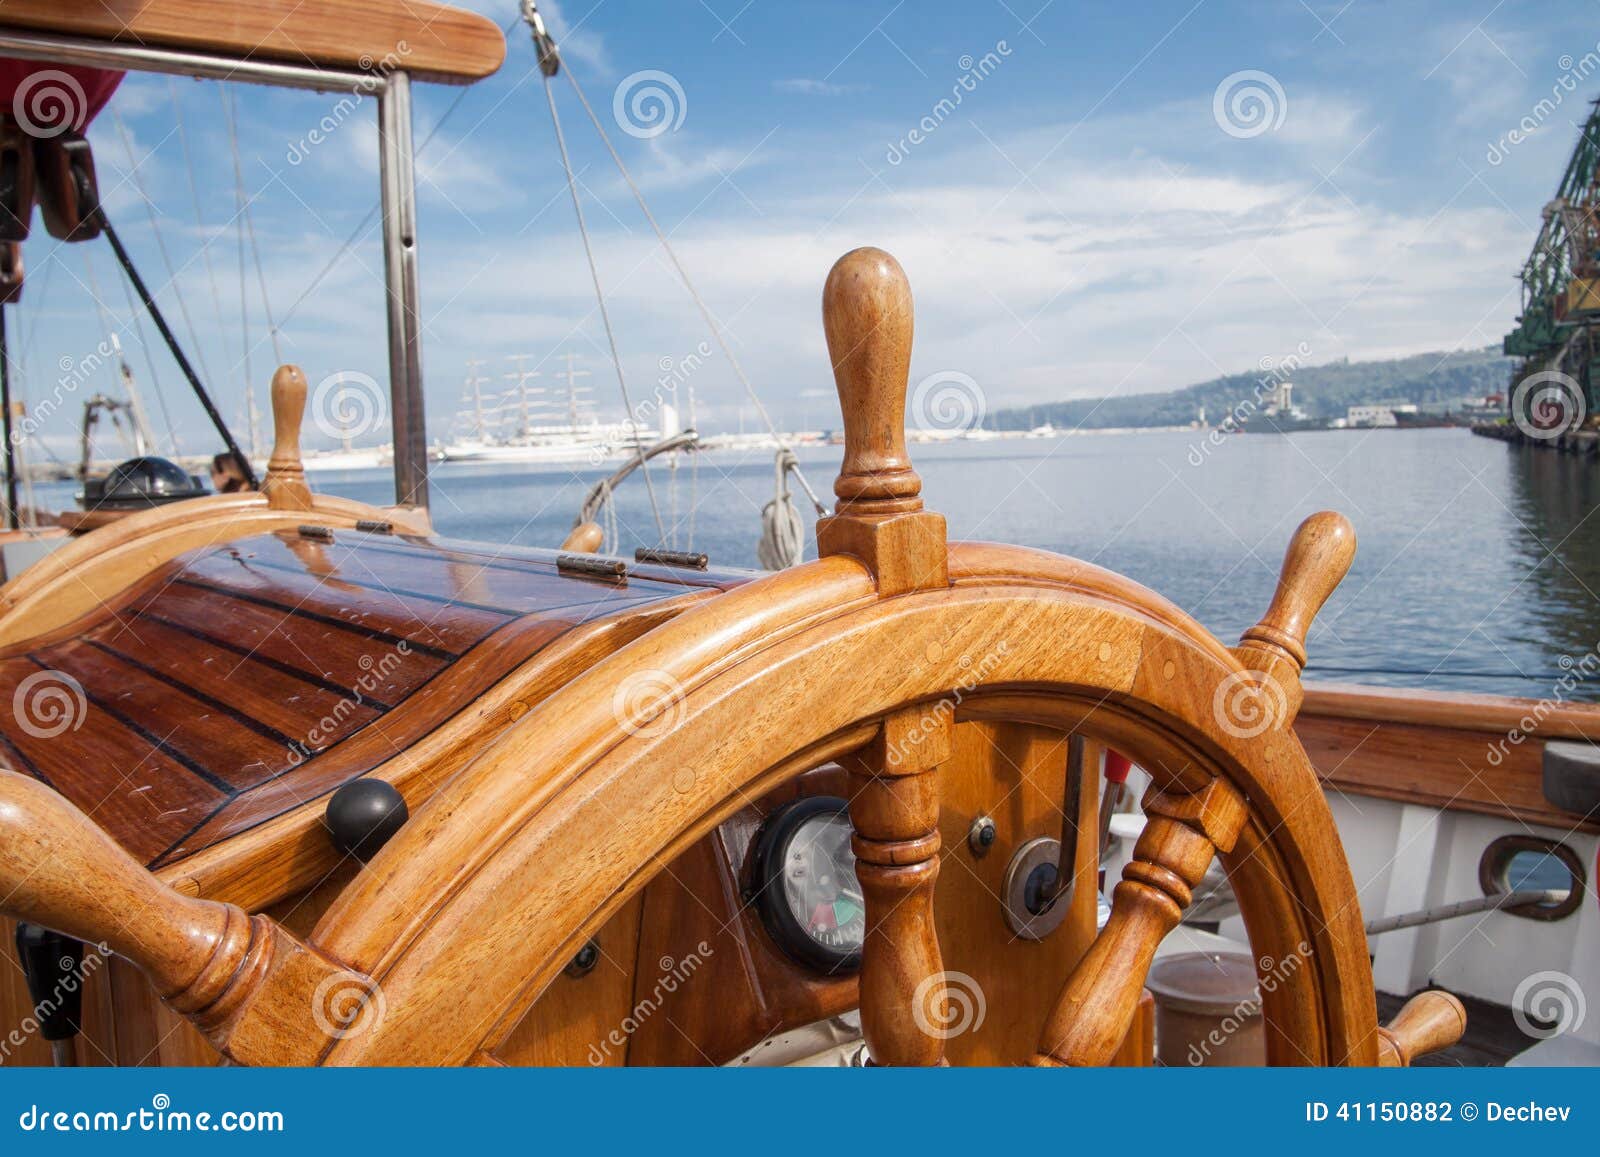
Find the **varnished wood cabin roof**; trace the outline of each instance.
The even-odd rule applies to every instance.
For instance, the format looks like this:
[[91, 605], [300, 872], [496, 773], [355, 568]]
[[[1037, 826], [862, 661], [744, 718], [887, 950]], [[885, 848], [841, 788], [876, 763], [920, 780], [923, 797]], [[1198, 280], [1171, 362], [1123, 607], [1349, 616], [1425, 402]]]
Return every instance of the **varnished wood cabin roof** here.
[[[14, 706], [0, 717], [0, 759], [60, 791], [142, 862], [160, 868], [320, 796], [394, 757], [471, 702], [506, 672], [581, 625], [705, 588], [736, 586], [747, 574], [633, 567], [624, 584], [557, 571], [555, 552], [484, 548], [447, 542], [340, 531], [331, 543], [292, 532], [266, 534], [182, 555], [69, 629], [0, 653], [0, 701]], [[54, 688], [73, 696], [83, 693], [65, 730], [38, 697]]]

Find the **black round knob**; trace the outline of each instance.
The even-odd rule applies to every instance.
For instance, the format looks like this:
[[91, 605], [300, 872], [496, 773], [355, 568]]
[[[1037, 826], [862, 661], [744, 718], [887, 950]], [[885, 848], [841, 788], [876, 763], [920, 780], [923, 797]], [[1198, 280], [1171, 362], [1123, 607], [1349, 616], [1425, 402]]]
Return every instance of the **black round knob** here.
[[342, 853], [369, 860], [407, 821], [409, 814], [405, 800], [393, 785], [381, 779], [363, 778], [347, 783], [334, 792], [325, 810], [323, 822], [335, 847]]
[[593, 970], [600, 958], [600, 951], [598, 943], [591, 938], [579, 950], [564, 969], [566, 975], [573, 978], [580, 978]]

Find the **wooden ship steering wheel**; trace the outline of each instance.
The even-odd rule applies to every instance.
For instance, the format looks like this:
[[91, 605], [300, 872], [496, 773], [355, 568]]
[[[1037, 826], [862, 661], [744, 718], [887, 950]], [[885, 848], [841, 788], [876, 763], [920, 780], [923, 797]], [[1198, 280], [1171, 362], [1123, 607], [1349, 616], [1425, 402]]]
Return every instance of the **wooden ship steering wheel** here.
[[[1356, 889], [1318, 779], [1293, 731], [1309, 625], [1354, 558], [1354, 531], [1339, 514], [1314, 514], [1293, 536], [1272, 605], [1232, 649], [1175, 607], [1132, 581], [1071, 558], [1003, 545], [947, 542], [944, 518], [925, 509], [904, 441], [904, 414], [912, 335], [912, 295], [898, 263], [879, 249], [856, 249], [837, 262], [824, 289], [824, 325], [844, 416], [845, 449], [834, 514], [817, 526], [821, 559], [697, 601], [581, 670], [475, 749], [301, 936], [266, 914], [180, 892], [147, 871], [85, 815], [36, 779], [0, 771], [0, 912], [108, 946], [143, 969], [162, 998], [234, 1061], [252, 1064], [493, 1064], [496, 1048], [590, 937], [673, 858], [754, 797], [831, 760], [851, 775], [850, 823], [866, 922], [859, 988], [862, 1031], [873, 1064], [942, 1064], [945, 966], [933, 916], [941, 867], [941, 776], [958, 726], [971, 721], [1018, 721], [1114, 747], [1151, 774], [1146, 826], [1113, 894], [1110, 920], [1071, 970], [1039, 1032], [1036, 1065], [1105, 1065], [1127, 1036], [1158, 942], [1177, 925], [1213, 856], [1227, 869], [1261, 973], [1268, 1062], [1289, 1065], [1396, 1065], [1459, 1038], [1465, 1019], [1453, 996], [1426, 992], [1380, 1028]], [[311, 508], [293, 461], [276, 453], [268, 491], [287, 512]], [[1065, 887], [1095, 888], [1092, 858]]]

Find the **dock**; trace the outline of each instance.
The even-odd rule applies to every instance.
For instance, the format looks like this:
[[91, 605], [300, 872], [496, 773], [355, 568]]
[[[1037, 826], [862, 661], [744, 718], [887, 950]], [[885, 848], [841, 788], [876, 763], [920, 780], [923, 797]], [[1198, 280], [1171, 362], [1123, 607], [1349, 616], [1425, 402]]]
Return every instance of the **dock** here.
[[1502, 441], [1510, 444], [1557, 451], [1585, 458], [1600, 458], [1600, 431], [1589, 429], [1576, 429], [1548, 437], [1531, 437], [1510, 422], [1475, 423], [1471, 428], [1473, 434]]

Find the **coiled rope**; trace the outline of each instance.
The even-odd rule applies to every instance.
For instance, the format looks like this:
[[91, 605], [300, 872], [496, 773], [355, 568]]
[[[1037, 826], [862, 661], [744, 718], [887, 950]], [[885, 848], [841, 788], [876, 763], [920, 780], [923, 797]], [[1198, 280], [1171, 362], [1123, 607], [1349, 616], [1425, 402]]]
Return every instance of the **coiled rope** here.
[[774, 571], [792, 567], [801, 561], [805, 539], [805, 531], [802, 517], [794, 504], [788, 478], [792, 474], [810, 499], [820, 518], [828, 513], [809, 485], [792, 450], [782, 445], [775, 455], [775, 497], [763, 507], [761, 514], [762, 536], [757, 548], [758, 561], [763, 569]]

